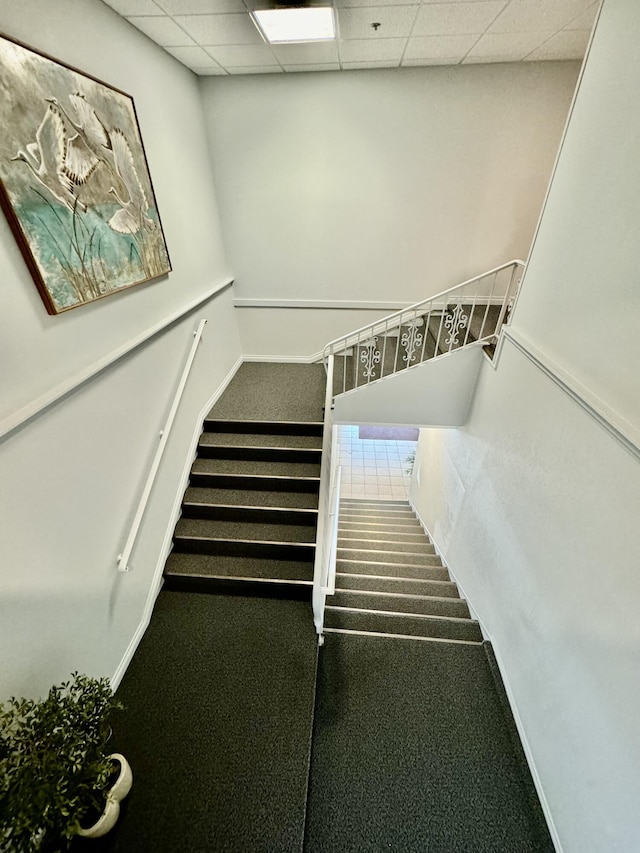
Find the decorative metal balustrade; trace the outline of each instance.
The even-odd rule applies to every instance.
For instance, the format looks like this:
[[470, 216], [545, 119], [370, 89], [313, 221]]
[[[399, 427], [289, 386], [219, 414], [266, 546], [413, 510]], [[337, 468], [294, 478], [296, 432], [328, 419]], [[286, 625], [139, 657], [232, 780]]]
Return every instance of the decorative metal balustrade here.
[[326, 364], [333, 355], [333, 395], [357, 388], [429, 360], [447, 355], [458, 348], [472, 344], [485, 346], [495, 342], [503, 325], [507, 321], [516, 298], [524, 266], [521, 260], [513, 260], [400, 311], [328, 343], [322, 354]]

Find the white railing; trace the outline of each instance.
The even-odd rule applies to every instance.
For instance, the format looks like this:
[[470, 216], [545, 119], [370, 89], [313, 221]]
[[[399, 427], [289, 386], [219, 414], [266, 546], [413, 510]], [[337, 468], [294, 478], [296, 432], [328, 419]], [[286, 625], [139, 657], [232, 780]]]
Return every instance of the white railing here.
[[340, 471], [336, 443], [337, 428], [333, 426], [332, 400], [333, 396], [333, 375], [334, 359], [330, 355], [327, 361], [327, 383], [326, 387], [323, 440], [321, 467], [321, 480], [318, 509], [318, 518], [312, 599], [314, 624], [321, 643], [324, 625], [324, 608], [327, 594], [333, 594], [335, 587], [335, 562], [336, 554], [338, 510], [340, 490]]
[[402, 310], [326, 344], [323, 354], [325, 361], [331, 356], [341, 358], [334, 368], [341, 376], [336, 394], [353, 389], [433, 358], [448, 354], [454, 350], [471, 343], [485, 345], [495, 340], [515, 301], [524, 266], [521, 260], [513, 260]]
[[129, 564], [129, 560], [137, 538], [142, 521], [162, 458], [195, 357], [198, 346], [207, 320], [202, 319], [193, 334], [194, 338], [165, 424], [159, 435], [160, 440], [146, 480], [144, 488], [134, 516], [130, 531], [122, 551], [117, 558], [118, 572], [129, 572], [131, 568]]

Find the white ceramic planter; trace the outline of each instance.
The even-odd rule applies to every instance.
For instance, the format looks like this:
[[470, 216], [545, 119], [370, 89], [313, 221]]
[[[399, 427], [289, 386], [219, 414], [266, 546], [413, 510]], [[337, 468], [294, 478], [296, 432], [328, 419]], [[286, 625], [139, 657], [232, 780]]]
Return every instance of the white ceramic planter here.
[[117, 752], [108, 757], [120, 765], [120, 771], [114, 785], [107, 791], [105, 808], [102, 815], [94, 825], [86, 829], [79, 828], [77, 834], [87, 838], [95, 838], [103, 836], [112, 829], [118, 819], [120, 811], [120, 802], [130, 791], [133, 779], [131, 768], [125, 757]]

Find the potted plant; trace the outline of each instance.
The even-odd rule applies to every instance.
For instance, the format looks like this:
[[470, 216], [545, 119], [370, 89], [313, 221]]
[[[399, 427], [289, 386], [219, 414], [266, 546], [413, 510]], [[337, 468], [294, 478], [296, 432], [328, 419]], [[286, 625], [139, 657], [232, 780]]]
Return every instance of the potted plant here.
[[[120, 800], [128, 793], [132, 781], [130, 767], [120, 754], [107, 755], [106, 745], [111, 733], [109, 718], [112, 712], [123, 707], [115, 698], [108, 678], [97, 679], [74, 672], [70, 681], [51, 688], [44, 700], [12, 699], [0, 706], [0, 849], [9, 853], [32, 853], [39, 850], [64, 850], [76, 834], [95, 836], [104, 834], [117, 820]], [[93, 827], [81, 828], [93, 822], [92, 814], [99, 818]]]

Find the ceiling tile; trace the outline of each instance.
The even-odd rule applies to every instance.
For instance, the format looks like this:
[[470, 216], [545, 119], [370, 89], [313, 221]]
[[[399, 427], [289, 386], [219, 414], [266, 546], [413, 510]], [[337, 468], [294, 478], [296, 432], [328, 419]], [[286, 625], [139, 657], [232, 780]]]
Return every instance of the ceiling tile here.
[[282, 65], [297, 65], [316, 64], [335, 63], [339, 62], [337, 45], [335, 41], [314, 43], [298, 44], [274, 45], [272, 48], [273, 52], [278, 60]]
[[460, 63], [459, 59], [455, 57], [444, 57], [440, 58], [432, 58], [410, 59], [405, 58], [402, 63], [402, 67], [438, 66], [447, 66], [456, 65]]
[[412, 35], [418, 36], [441, 35], [479, 34], [484, 32], [492, 23], [506, 5], [505, 0], [498, 0], [494, 2], [484, 2], [484, 0], [476, 0], [476, 2], [444, 3], [425, 4], [420, 9]]
[[335, 6], [338, 8], [376, 7], [397, 6], [401, 6], [412, 5], [411, 0], [335, 0]]
[[516, 32], [549, 30], [554, 31], [560, 29], [587, 9], [590, 4], [591, 0], [534, 0], [512, 0], [490, 28], [490, 32]]
[[132, 24], [147, 35], [161, 46], [180, 46], [195, 45], [194, 40], [181, 29], [174, 21], [167, 17], [135, 16], [129, 16], [128, 19]]
[[319, 64], [299, 65], [285, 65], [283, 69], [287, 72], [307, 72], [316, 71], [320, 72], [325, 71], [339, 71], [341, 66], [337, 63], [323, 63]]
[[[405, 5], [403, 6], [389, 6], [372, 8], [342, 9], [338, 11], [338, 22], [340, 39], [368, 39], [376, 36], [381, 38], [404, 37], [409, 36], [419, 7], [415, 5]], [[376, 30], [371, 26], [375, 22], [381, 26]]]
[[374, 61], [352, 62], [343, 62], [342, 65], [345, 70], [354, 70], [372, 68], [394, 68], [399, 67], [399, 59], [392, 61]]
[[404, 59], [427, 59], [456, 58], [456, 61], [460, 61], [474, 45], [479, 36], [469, 35], [461, 36], [429, 37], [421, 37], [409, 39]]
[[599, 2], [595, 2], [591, 7], [568, 23], [564, 28], [568, 30], [586, 30], [591, 31], [596, 19], [599, 6]]
[[226, 14], [175, 16], [176, 22], [181, 26], [199, 43], [205, 45], [242, 44], [263, 44], [264, 42], [258, 30], [249, 15], [245, 14]]
[[217, 67], [208, 68], [198, 67], [193, 67], [192, 70], [197, 74], [201, 76], [226, 76], [227, 72], [223, 68]]
[[369, 39], [344, 41], [339, 43], [339, 52], [342, 63], [358, 62], [399, 60], [406, 44], [406, 38], [392, 38], [390, 39]]
[[550, 38], [554, 33], [546, 32], [485, 34], [477, 42], [466, 57], [465, 62], [481, 60], [485, 62], [489, 62], [492, 58], [496, 61], [518, 61], [522, 59]]
[[208, 47], [207, 52], [221, 65], [226, 68], [235, 67], [278, 65], [278, 62], [267, 45], [263, 44], [261, 45], [238, 45], [216, 46]]
[[507, 57], [501, 56], [486, 57], [480, 56], [475, 57], [467, 56], [461, 62], [462, 65], [475, 64], [493, 64], [513, 62], [518, 60], [513, 60]]
[[106, 3], [117, 12], [123, 16], [132, 15], [144, 15], [151, 16], [164, 14], [163, 10], [152, 0], [105, 0]]
[[181, 47], [167, 47], [165, 50], [189, 68], [200, 67], [204, 68], [213, 67], [217, 67], [217, 63], [210, 57], [204, 49], [198, 46], [185, 46]]
[[584, 55], [589, 39], [589, 33], [585, 31], [565, 31], [559, 32], [528, 56], [525, 58], [529, 61], [563, 59], [582, 59]]
[[234, 12], [245, 13], [246, 9], [242, 0], [157, 0], [158, 5], [171, 15], [208, 14], [216, 14]]
[[261, 74], [282, 73], [282, 68], [279, 66], [274, 66], [269, 65], [265, 66], [260, 66], [238, 67], [228, 69], [229, 74], [233, 75], [254, 74]]

